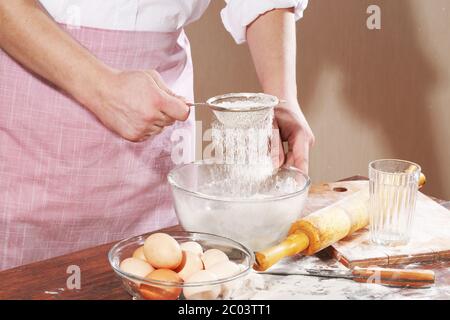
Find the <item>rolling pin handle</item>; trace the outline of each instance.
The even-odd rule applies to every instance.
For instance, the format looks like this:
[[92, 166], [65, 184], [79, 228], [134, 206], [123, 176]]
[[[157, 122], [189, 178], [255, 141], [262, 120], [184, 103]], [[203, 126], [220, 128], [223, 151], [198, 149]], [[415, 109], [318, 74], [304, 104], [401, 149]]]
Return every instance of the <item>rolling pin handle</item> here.
[[420, 173], [419, 180], [419, 189], [421, 189], [426, 183], [426, 175], [425, 177], [424, 173]]
[[309, 244], [309, 239], [305, 233], [300, 231], [290, 235], [283, 241], [279, 244], [272, 247], [259, 252], [255, 252], [255, 258], [256, 262], [253, 268], [258, 271], [265, 271], [280, 260], [285, 257], [292, 256], [301, 252], [308, 248]]

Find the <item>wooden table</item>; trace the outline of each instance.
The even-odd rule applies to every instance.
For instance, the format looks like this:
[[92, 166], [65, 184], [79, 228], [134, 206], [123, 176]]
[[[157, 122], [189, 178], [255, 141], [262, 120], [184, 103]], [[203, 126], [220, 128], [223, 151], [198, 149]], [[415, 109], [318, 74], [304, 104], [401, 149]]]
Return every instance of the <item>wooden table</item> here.
[[[107, 259], [107, 254], [114, 243], [106, 244], [86, 249], [81, 251], [26, 265], [0, 272], [0, 300], [13, 299], [40, 299], [45, 300], [68, 299], [76, 299], [93, 300], [97, 299], [128, 300], [132, 297], [122, 288], [121, 283], [112, 270]], [[67, 270], [70, 265], [79, 266], [81, 271], [81, 289], [67, 290], [66, 282], [69, 276]], [[427, 268], [435, 270], [440, 279], [450, 278], [450, 265], [446, 263], [438, 263], [434, 265], [428, 265]], [[167, 232], [181, 230], [180, 225], [162, 230]], [[359, 180], [364, 178], [356, 176], [344, 180]]]

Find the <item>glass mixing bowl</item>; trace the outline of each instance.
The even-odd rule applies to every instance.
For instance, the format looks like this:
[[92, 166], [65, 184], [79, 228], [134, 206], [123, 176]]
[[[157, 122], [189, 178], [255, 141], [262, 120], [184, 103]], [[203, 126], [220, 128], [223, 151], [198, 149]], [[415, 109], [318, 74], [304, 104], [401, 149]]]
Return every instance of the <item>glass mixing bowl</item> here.
[[[186, 230], [210, 233], [230, 238], [243, 244], [255, 252], [264, 249], [277, 243], [286, 236], [292, 223], [300, 217], [307, 197], [310, 184], [310, 178], [295, 167], [282, 167], [271, 176], [262, 182], [261, 192], [251, 197], [237, 196], [233, 190], [233, 182], [226, 184], [218, 184], [216, 190], [209, 188], [206, 192], [204, 187], [221, 179], [220, 174], [222, 165], [204, 160], [184, 165], [174, 169], [168, 174], [168, 180], [171, 186], [176, 214], [182, 226]], [[287, 182], [292, 182], [287, 190], [282, 185]], [[264, 195], [265, 190], [277, 191]]]
[[145, 240], [151, 233], [145, 235], [132, 237], [121, 241], [114, 245], [110, 250], [108, 254], [108, 259], [112, 268], [121, 280], [123, 285], [126, 290], [136, 300], [149, 299], [167, 300], [174, 299], [186, 299], [184, 293], [187, 287], [198, 291], [220, 291], [219, 299], [228, 299], [233, 297], [233, 293], [237, 290], [251, 270], [254, 262], [253, 257], [253, 253], [247, 248], [238, 242], [222, 237], [210, 234], [204, 233], [180, 231], [181, 232], [166, 232], [180, 243], [191, 241], [195, 241], [202, 246], [204, 251], [214, 248], [221, 250], [227, 254], [229, 260], [239, 265], [240, 269], [239, 273], [233, 276], [213, 281], [201, 282], [194, 282], [187, 284], [144, 279], [122, 271], [119, 267], [121, 261], [132, 256], [134, 250], [143, 245]]

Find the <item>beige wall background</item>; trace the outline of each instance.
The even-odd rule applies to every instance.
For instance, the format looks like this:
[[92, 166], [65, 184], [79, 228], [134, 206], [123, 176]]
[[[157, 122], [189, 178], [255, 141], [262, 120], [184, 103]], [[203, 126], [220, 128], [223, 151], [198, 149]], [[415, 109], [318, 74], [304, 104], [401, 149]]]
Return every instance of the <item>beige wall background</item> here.
[[[381, 158], [403, 158], [420, 163], [428, 178], [428, 184], [423, 192], [450, 200], [450, 0], [397, 0], [393, 1], [385, 0], [311, 0], [303, 19], [297, 24], [298, 46], [297, 68], [300, 103], [315, 133], [317, 141], [311, 155], [310, 174], [314, 182], [331, 181], [357, 174], [367, 175], [367, 166], [370, 160]], [[200, 101], [220, 93], [246, 91], [261, 91], [246, 45], [237, 46], [221, 24], [219, 13], [224, 1], [214, 0], [201, 20], [188, 27], [194, 58], [196, 99]], [[382, 15], [382, 30], [368, 30], [366, 26], [367, 8], [370, 4], [380, 5]], [[211, 115], [202, 110], [197, 117], [203, 121], [203, 130], [209, 126]]]

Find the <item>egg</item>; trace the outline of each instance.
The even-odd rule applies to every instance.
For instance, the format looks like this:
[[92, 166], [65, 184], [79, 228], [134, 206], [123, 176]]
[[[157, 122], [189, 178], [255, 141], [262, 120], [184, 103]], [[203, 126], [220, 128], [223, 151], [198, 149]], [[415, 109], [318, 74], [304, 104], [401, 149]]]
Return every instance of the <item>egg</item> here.
[[[220, 283], [216, 285], [210, 285], [187, 287], [183, 287], [183, 293], [186, 299], [191, 300], [212, 300], [217, 298], [221, 292], [221, 288]], [[204, 282], [217, 280], [217, 276], [211, 272], [207, 270], [201, 270], [194, 274], [185, 281], [185, 284], [200, 282]]]
[[142, 260], [147, 262], [147, 261], [144, 254], [144, 246], [142, 246], [140, 247], [134, 251], [132, 257], [135, 258]]
[[[209, 270], [211, 272], [216, 275], [219, 280], [231, 277], [237, 274], [241, 271], [239, 266], [235, 263], [230, 261], [223, 261], [213, 265]], [[240, 283], [239, 279], [232, 280], [234, 281], [223, 283], [221, 286], [221, 295], [227, 298], [229, 298], [234, 290], [238, 285]]]
[[[181, 288], [179, 287], [151, 285], [147, 284], [141, 284], [139, 290], [143, 298], [149, 300], [177, 300], [181, 293]], [[166, 269], [157, 269], [152, 272], [146, 276], [146, 279], [153, 280], [171, 282], [182, 284], [182, 280], [177, 273], [172, 270]]]
[[154, 270], [154, 268], [148, 263], [139, 259], [135, 258], [126, 258], [128, 259], [124, 259], [120, 264], [119, 267], [122, 271], [130, 274], [135, 276], [143, 278]]
[[172, 270], [176, 268], [180, 265], [182, 258], [182, 251], [179, 244], [174, 238], [167, 234], [163, 233], [156, 233], [151, 235], [145, 240], [144, 245], [144, 253], [145, 257], [150, 264], [157, 269], [161, 268], [166, 269], [170, 269]]
[[209, 249], [202, 254], [201, 258], [203, 262], [205, 270], [206, 269], [207, 270], [213, 266], [215, 264], [220, 262], [229, 261], [229, 259], [227, 255], [222, 251], [217, 249]]
[[175, 270], [182, 279], [185, 280], [195, 273], [203, 269], [203, 263], [199, 255], [196, 254], [189, 251], [183, 251], [182, 254], [182, 261], [178, 267]]
[[239, 266], [235, 263], [230, 261], [223, 261], [218, 263], [217, 263], [212, 266], [208, 270], [216, 275], [218, 279], [222, 279], [230, 277], [235, 275], [239, 273], [241, 271], [240, 270]]
[[198, 243], [193, 241], [188, 241], [190, 242], [185, 242], [179, 245], [183, 251], [189, 251], [194, 253], [200, 256], [203, 254], [203, 250], [202, 246]]

